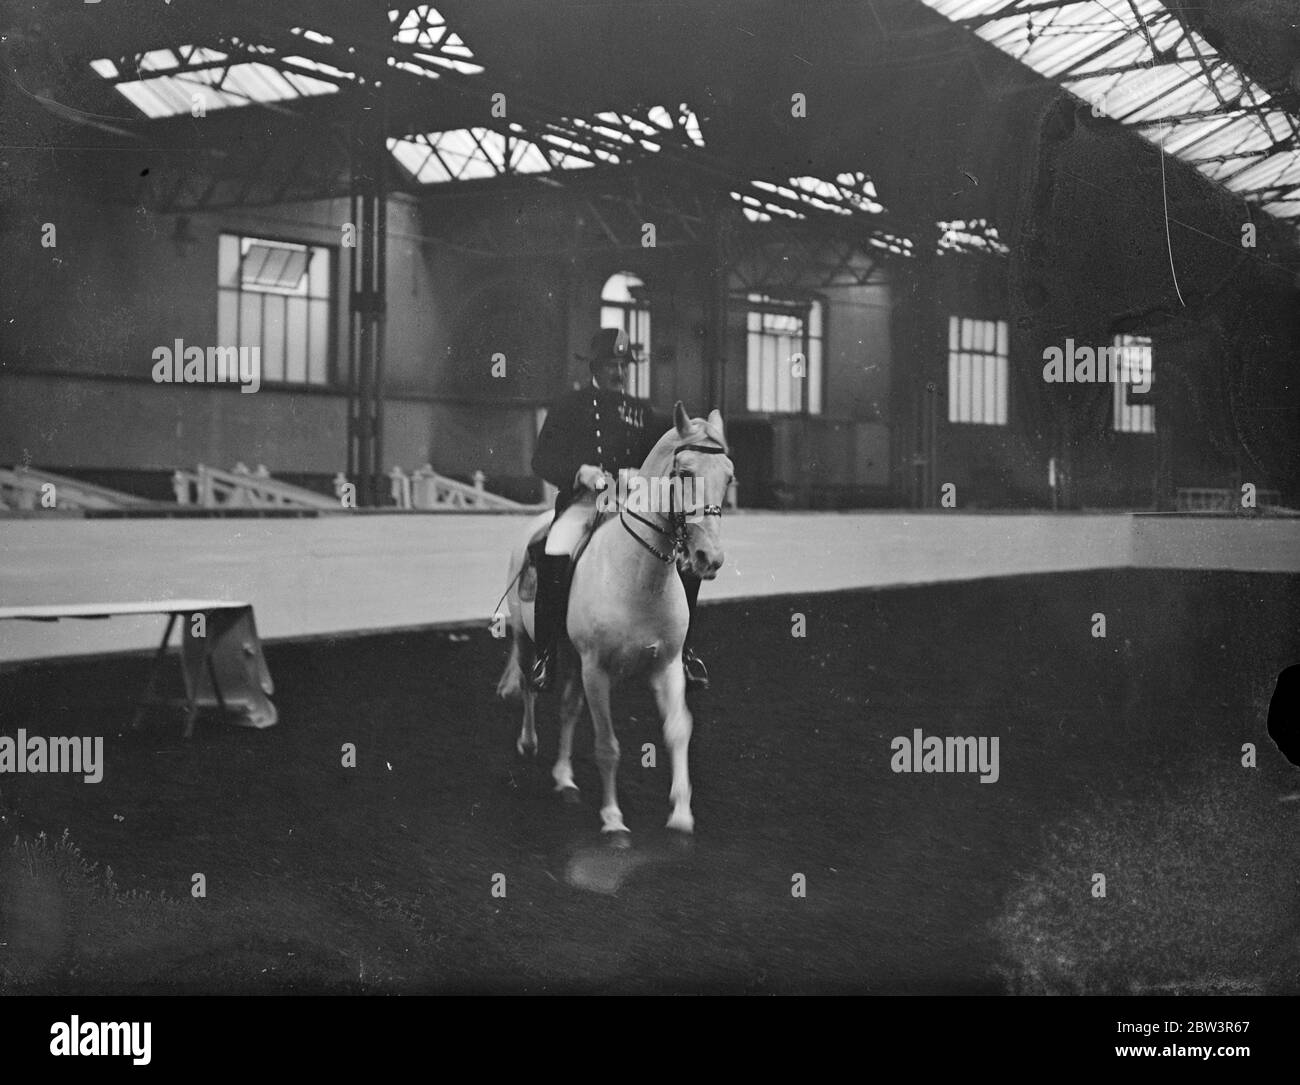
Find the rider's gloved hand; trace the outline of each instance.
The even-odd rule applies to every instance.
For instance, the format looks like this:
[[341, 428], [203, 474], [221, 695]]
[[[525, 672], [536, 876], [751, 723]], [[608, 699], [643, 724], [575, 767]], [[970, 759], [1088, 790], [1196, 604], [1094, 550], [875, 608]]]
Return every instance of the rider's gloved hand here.
[[609, 483], [609, 477], [599, 466], [584, 464], [578, 470], [575, 476], [577, 487], [595, 492], [605, 489]]

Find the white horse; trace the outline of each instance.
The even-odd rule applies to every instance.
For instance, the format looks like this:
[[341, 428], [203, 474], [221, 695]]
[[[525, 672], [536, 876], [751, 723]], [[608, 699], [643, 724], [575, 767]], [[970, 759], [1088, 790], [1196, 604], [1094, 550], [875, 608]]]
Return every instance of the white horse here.
[[[585, 702], [591, 709], [595, 736], [595, 754], [602, 781], [602, 833], [628, 833], [617, 801], [615, 780], [620, 751], [610, 709], [611, 692], [621, 681], [644, 674], [655, 696], [672, 765], [670, 829], [690, 834], [694, 826], [687, 758], [693, 720], [687, 707], [681, 654], [688, 624], [688, 604], [674, 563], [687, 564], [700, 579], [714, 579], [725, 558], [719, 541], [722, 503], [733, 476], [721, 415], [715, 409], [707, 419], [690, 419], [679, 400], [674, 409], [674, 426], [659, 440], [638, 472], [642, 485], [629, 478], [628, 491], [670, 496], [667, 508], [638, 508], [634, 501], [605, 516], [574, 568], [565, 626], [571, 646], [558, 653], [561, 727], [558, 757], [552, 771], [556, 791], [576, 798], [571, 761], [573, 733]], [[511, 556], [508, 604], [513, 647], [497, 688], [501, 697], [522, 697], [525, 716], [516, 749], [522, 754], [536, 755], [535, 696], [523, 678], [532, 656], [533, 614], [527, 545], [542, 534], [553, 515], [548, 512], [530, 522], [528, 533]], [[695, 497], [693, 509], [679, 497], [678, 486]]]

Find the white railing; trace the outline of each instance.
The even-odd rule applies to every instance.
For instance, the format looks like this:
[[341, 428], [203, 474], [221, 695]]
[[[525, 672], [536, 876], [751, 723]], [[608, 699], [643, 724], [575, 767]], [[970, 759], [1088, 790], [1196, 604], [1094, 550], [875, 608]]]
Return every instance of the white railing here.
[[[178, 505], [206, 508], [307, 508], [325, 511], [341, 511], [349, 507], [342, 499], [348, 480], [341, 472], [334, 477], [335, 498], [273, 479], [264, 464], [251, 471], [242, 462], [229, 472], [200, 464], [195, 472], [178, 470], [173, 475], [172, 482]], [[525, 505], [489, 492], [484, 488], [485, 476], [481, 471], [475, 472], [473, 485], [441, 476], [427, 464], [408, 476], [396, 465], [389, 473], [390, 493], [396, 508], [432, 511], [539, 511], [551, 504]]]
[[38, 468], [18, 466], [12, 470], [0, 469], [0, 509], [17, 510], [32, 510], [47, 508], [71, 510], [148, 508], [159, 504], [147, 499], [53, 473]]
[[340, 501], [303, 488], [273, 479], [264, 464], [252, 472], [241, 462], [230, 472], [200, 464], [194, 472], [177, 470], [171, 478], [178, 505], [206, 508], [304, 508], [335, 512], [343, 508]]
[[486, 477], [482, 471], [474, 471], [472, 484], [463, 483], [438, 474], [428, 463], [408, 476], [396, 465], [389, 471], [390, 493], [398, 508], [431, 511], [478, 511], [497, 510], [535, 512], [550, 507], [550, 501], [529, 506], [489, 492], [484, 487]]

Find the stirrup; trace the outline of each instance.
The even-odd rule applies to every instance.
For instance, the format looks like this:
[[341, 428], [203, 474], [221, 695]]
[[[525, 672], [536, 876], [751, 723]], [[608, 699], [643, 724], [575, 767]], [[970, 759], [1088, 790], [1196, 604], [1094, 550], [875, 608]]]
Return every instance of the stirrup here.
[[539, 652], [530, 671], [528, 678], [528, 685], [533, 692], [548, 692], [554, 685], [555, 660], [553, 652]]
[[683, 649], [682, 662], [688, 688], [707, 690], [710, 684], [708, 672], [702, 660], [690, 649]]

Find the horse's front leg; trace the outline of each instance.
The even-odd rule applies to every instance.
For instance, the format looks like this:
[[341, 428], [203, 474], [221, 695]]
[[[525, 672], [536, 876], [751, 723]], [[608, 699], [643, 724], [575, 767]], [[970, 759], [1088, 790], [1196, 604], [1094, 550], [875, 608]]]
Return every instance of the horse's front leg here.
[[518, 614], [517, 623], [513, 631], [513, 652], [523, 706], [523, 717], [521, 731], [515, 747], [520, 756], [536, 756], [538, 749], [538, 741], [536, 729], [536, 695], [530, 687], [525, 676], [531, 668], [534, 655], [531, 627], [531, 604], [526, 608], [518, 601], [517, 596], [513, 596], [507, 606], [517, 608], [513, 612]]
[[535, 757], [538, 749], [538, 742], [535, 721], [535, 707], [536, 695], [525, 685], [521, 693], [523, 704], [523, 718], [521, 732], [516, 744], [517, 751], [520, 756]]
[[594, 658], [583, 658], [582, 680], [593, 721], [595, 741], [595, 756], [602, 780], [602, 833], [628, 832], [617, 801], [615, 780], [620, 753], [620, 748], [613, 726], [610, 701], [611, 679]]
[[572, 751], [575, 728], [583, 710], [584, 700], [580, 675], [575, 661], [573, 666], [564, 666], [561, 673], [560, 720], [559, 741], [557, 759], [552, 771], [556, 791], [575, 798], [578, 791], [573, 775], [572, 762]]
[[670, 797], [673, 806], [666, 827], [685, 833], [693, 832], [694, 822], [691, 806], [691, 788], [688, 771], [688, 747], [693, 728], [693, 720], [686, 703], [685, 692], [685, 678], [680, 658], [676, 658], [667, 667], [652, 675], [650, 682], [663, 722], [663, 735], [671, 755], [672, 777]]

